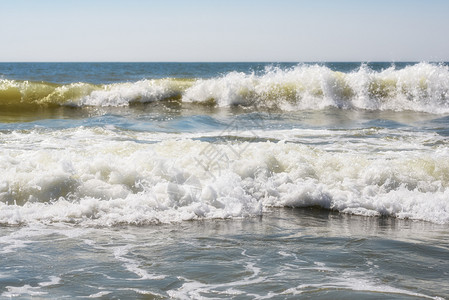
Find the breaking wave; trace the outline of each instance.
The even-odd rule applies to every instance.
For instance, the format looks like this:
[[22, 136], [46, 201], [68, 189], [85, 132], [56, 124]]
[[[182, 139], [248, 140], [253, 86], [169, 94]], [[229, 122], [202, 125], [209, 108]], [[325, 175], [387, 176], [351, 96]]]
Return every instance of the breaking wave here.
[[272, 108], [294, 111], [299, 110], [318, 110], [330, 107], [345, 109], [412, 111], [435, 113], [449, 113], [449, 66], [440, 64], [419, 63], [398, 70], [393, 66], [381, 71], [373, 71], [363, 63], [358, 70], [346, 73], [334, 71], [325, 66], [301, 64], [289, 69], [269, 67], [262, 74], [234, 72], [227, 73], [222, 76], [208, 79], [178, 79], [174, 78], [148, 79], [132, 82], [98, 85], [87, 83], [58, 84], [42, 82], [19, 81], [4, 79], [0, 80], [0, 106], [52, 106], [67, 105], [83, 107], [88, 106], [128, 106], [137, 103], [148, 103], [158, 101], [172, 101], [202, 103], [222, 107], [240, 105], [249, 107]]
[[[151, 136], [144, 133], [122, 133], [100, 128], [78, 128], [52, 132], [36, 130], [0, 134], [0, 140], [8, 138], [8, 146], [3, 149], [0, 158], [0, 224], [25, 224], [37, 222], [71, 222], [79, 224], [106, 226], [118, 224], [136, 224], [177, 222], [183, 220], [219, 218], [237, 218], [261, 215], [272, 207], [306, 207], [315, 206], [347, 213], [369, 216], [389, 216], [422, 220], [445, 224], [449, 224], [449, 175], [448, 150], [446, 144], [427, 152], [413, 151], [421, 141], [420, 135], [396, 142], [390, 141], [385, 151], [360, 152], [357, 142], [352, 147], [341, 137], [340, 143], [345, 151], [327, 150], [287, 141], [247, 143], [213, 144], [191, 139], [168, 139], [150, 144]], [[220, 158], [208, 159], [211, 154], [221, 153]], [[379, 147], [388, 140], [382, 140], [370, 147]], [[435, 135], [435, 139], [445, 144], [444, 138]], [[348, 138], [358, 132], [348, 132]]]

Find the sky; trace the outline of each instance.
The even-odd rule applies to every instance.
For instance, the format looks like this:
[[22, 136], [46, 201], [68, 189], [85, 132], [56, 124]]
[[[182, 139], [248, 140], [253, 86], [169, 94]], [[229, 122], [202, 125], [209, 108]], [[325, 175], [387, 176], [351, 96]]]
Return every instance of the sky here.
[[220, 0], [153, 0], [0, 0], [0, 61], [155, 61], [199, 62], [232, 61], [304, 62], [332, 61], [449, 61], [449, 0], [313, 0], [308, 1], [298, 0]]

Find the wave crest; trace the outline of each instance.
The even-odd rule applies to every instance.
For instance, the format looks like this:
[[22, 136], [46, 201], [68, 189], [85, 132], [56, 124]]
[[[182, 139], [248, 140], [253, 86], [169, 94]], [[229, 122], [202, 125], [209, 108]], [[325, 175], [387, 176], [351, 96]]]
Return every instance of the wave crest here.
[[183, 98], [186, 101], [197, 101], [204, 102], [214, 100], [218, 106], [241, 105], [248, 105], [289, 110], [313, 110], [334, 107], [346, 109], [388, 110], [401, 111], [406, 110], [436, 113], [449, 112], [449, 70], [448, 66], [420, 63], [397, 71], [394, 66], [380, 72], [376, 72], [363, 65], [356, 71], [349, 73], [334, 71], [324, 66], [315, 65], [311, 66], [301, 65], [289, 70], [284, 70], [277, 68], [268, 68], [264, 74], [259, 76], [233, 72], [219, 78], [198, 81], [187, 90]]

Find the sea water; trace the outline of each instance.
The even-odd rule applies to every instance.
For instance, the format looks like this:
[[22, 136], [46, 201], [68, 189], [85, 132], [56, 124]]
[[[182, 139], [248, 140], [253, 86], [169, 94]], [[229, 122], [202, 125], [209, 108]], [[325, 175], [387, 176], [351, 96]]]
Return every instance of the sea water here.
[[244, 299], [347, 298], [447, 298], [449, 294], [449, 69], [447, 63], [2, 63], [0, 63], [0, 294], [2, 298], [132, 298], [155, 299], [227, 298]]

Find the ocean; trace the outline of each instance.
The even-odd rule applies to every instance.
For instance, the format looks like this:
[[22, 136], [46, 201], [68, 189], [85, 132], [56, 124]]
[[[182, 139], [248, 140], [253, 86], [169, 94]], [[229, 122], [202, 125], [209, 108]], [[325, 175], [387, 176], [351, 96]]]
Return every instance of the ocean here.
[[0, 298], [36, 299], [87, 298], [119, 299], [443, 299], [449, 296], [449, 63], [412, 62], [408, 63], [0, 63]]

